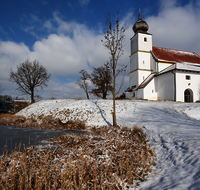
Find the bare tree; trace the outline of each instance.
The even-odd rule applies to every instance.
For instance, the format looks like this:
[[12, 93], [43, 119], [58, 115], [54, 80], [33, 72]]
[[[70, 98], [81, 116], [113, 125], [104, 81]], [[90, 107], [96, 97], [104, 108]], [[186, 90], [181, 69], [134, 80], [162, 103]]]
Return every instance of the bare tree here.
[[124, 24], [121, 28], [120, 24], [119, 13], [119, 9], [117, 12], [117, 16], [113, 24], [109, 11], [108, 14], [106, 16], [106, 21], [107, 31], [104, 36], [104, 40], [102, 40], [103, 44], [108, 50], [111, 55], [112, 70], [113, 78], [113, 126], [117, 126], [116, 116], [115, 103], [115, 97], [116, 91], [115, 93], [116, 83], [116, 69], [119, 58], [123, 55], [123, 49], [125, 45], [125, 26]]
[[31, 97], [31, 104], [32, 102], [33, 104], [35, 95], [34, 94], [35, 88], [37, 91], [37, 87], [40, 87], [42, 90], [44, 86], [47, 86], [47, 82], [49, 81], [51, 74], [48, 73], [46, 69], [46, 68], [39, 64], [39, 61], [35, 60], [32, 63], [31, 61], [27, 59], [26, 61], [18, 66], [17, 67], [17, 71], [13, 72], [11, 68], [10, 75], [10, 80], [12, 83], [16, 83], [18, 87], [16, 90], [18, 90], [25, 94], [29, 94]]
[[[116, 84], [117, 88], [115, 88], [115, 96], [116, 98], [118, 94], [119, 94], [124, 83], [124, 80], [126, 69], [128, 65], [122, 64], [120, 66], [116, 71], [115, 78], [119, 77], [120, 75], [122, 78], [120, 84], [118, 82], [118, 85], [116, 81]], [[112, 62], [110, 65], [111, 69], [112, 67]]]
[[106, 99], [106, 95], [107, 96], [109, 91], [113, 92], [112, 79], [112, 72], [109, 63], [105, 64], [103, 64], [105, 65], [97, 68], [94, 68], [94, 70], [91, 74], [91, 80], [93, 84], [94, 84], [96, 88], [94, 89], [92, 89], [91, 93], [98, 97], [100, 97], [104, 99]]
[[76, 84], [78, 84], [80, 88], [82, 88], [85, 92], [88, 100], [89, 98], [89, 84], [90, 76], [86, 70], [81, 70], [79, 73], [81, 74], [80, 78], [77, 80]]

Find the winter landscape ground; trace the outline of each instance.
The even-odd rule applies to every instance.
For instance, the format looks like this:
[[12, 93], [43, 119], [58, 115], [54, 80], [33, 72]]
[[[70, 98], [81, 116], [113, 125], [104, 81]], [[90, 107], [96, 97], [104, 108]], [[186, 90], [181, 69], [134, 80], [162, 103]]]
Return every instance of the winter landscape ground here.
[[[140, 185], [137, 189], [148, 189], [159, 190], [178, 189], [182, 190], [187, 189], [197, 190], [200, 189], [200, 109], [200, 104], [196, 103], [185, 103], [163, 102], [138, 101], [130, 100], [121, 100], [116, 102], [117, 119], [118, 125], [132, 128], [134, 125], [141, 126], [146, 134], [150, 144], [154, 149], [156, 157], [156, 164], [145, 182], [140, 183]], [[41, 101], [31, 105], [16, 114], [34, 118], [38, 120], [45, 116], [51, 115], [55, 118], [60, 118], [62, 122], [66, 122], [71, 119], [79, 119], [85, 122], [88, 126], [96, 125], [100, 126], [109, 125], [112, 123], [112, 100], [51, 100]]]
[[[152, 174], [148, 177], [148, 181], [141, 183], [139, 189], [181, 189], [191, 189], [195, 190], [200, 189], [200, 109], [200, 105], [197, 103], [185, 103], [163, 102], [131, 101], [126, 100], [116, 102], [117, 118], [118, 125], [123, 126], [132, 127], [135, 125], [142, 126], [149, 139], [151, 146], [154, 148], [157, 160]], [[18, 115], [22, 115], [28, 117], [34, 117], [39, 118], [43, 115], [52, 115], [55, 117], [59, 117], [64, 123], [69, 119], [74, 119], [78, 118], [85, 121], [87, 125], [97, 125], [101, 126], [112, 123], [112, 100], [52, 100], [50, 101], [42, 101], [34, 104], [19, 112]]]

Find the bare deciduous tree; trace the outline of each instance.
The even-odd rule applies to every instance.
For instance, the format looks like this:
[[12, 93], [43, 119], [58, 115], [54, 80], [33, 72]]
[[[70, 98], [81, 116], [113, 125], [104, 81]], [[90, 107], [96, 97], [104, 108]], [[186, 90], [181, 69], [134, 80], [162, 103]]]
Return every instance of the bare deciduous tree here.
[[[126, 70], [126, 69], [128, 65], [123, 64], [121, 65], [120, 66], [117, 70], [115, 75], [115, 79], [116, 78], [120, 76], [122, 77], [120, 84], [116, 82], [116, 86], [119, 87], [117, 88], [119, 89], [115, 88], [115, 96], [116, 98], [118, 94], [119, 94], [124, 83], [124, 78]], [[112, 62], [110, 65], [111, 69], [112, 67]]]
[[46, 69], [46, 68], [39, 64], [39, 61], [35, 60], [32, 63], [31, 61], [27, 59], [26, 61], [18, 66], [17, 67], [17, 71], [13, 72], [11, 68], [10, 75], [10, 80], [12, 83], [16, 83], [18, 87], [16, 90], [18, 90], [25, 94], [29, 94], [31, 97], [31, 103], [35, 102], [34, 101], [34, 96], [35, 98], [34, 92], [35, 88], [37, 91], [37, 87], [40, 87], [42, 90], [44, 86], [47, 86], [47, 82], [49, 81], [51, 74], [48, 73]]
[[111, 55], [111, 59], [113, 74], [113, 126], [117, 126], [116, 116], [115, 105], [115, 99], [116, 91], [115, 93], [116, 79], [116, 69], [119, 58], [121, 57], [123, 53], [123, 49], [125, 45], [125, 26], [124, 24], [121, 28], [120, 24], [119, 13], [119, 9], [117, 12], [117, 16], [113, 24], [109, 11], [108, 14], [106, 16], [106, 21], [107, 31], [104, 36], [104, 40], [102, 40], [103, 44], [108, 50]]
[[109, 91], [113, 91], [112, 80], [112, 72], [109, 63], [105, 64], [103, 64], [105, 65], [97, 68], [94, 68], [94, 70], [91, 75], [91, 80], [93, 84], [94, 84], [96, 88], [94, 89], [92, 89], [91, 93], [98, 97], [100, 97], [104, 99], [106, 99], [106, 95], [107, 96]]
[[78, 84], [80, 88], [82, 88], [85, 92], [88, 100], [89, 98], [89, 81], [87, 80], [90, 80], [90, 76], [86, 70], [81, 70], [79, 73], [81, 74], [80, 78], [77, 80], [76, 84]]

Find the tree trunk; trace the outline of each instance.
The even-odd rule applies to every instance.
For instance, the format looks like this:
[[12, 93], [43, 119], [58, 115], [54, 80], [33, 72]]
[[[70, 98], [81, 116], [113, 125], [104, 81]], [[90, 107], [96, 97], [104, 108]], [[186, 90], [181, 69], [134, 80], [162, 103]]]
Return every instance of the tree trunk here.
[[31, 90], [31, 104], [34, 103], [34, 90], [35, 89]]
[[86, 93], [87, 99], [89, 99], [89, 95], [87, 91]]
[[116, 69], [115, 60], [115, 56], [114, 55], [112, 56], [113, 60], [113, 126], [116, 127], [117, 126], [116, 117], [115, 102], [115, 67]]
[[103, 97], [101, 98], [106, 99], [107, 93], [105, 92], [103, 92]]

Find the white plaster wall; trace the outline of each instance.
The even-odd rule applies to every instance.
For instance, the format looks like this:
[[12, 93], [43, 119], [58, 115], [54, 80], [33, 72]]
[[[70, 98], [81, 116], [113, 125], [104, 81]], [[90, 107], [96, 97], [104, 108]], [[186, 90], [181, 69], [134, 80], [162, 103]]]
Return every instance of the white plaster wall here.
[[138, 86], [138, 72], [136, 72], [138, 71], [134, 72], [130, 74], [129, 75], [129, 80], [130, 88], [135, 85], [136, 85], [137, 88]]
[[150, 70], [151, 69], [150, 66], [150, 59], [151, 55], [149, 51], [149, 53], [143, 52], [138, 52], [138, 59], [139, 69], [143, 69]]
[[155, 79], [152, 79], [150, 83], [144, 88], [144, 99], [153, 100], [157, 100], [157, 93], [155, 89], [156, 87], [156, 83]]
[[151, 71], [148, 71], [138, 70], [138, 85], [140, 85], [151, 73]]
[[[176, 97], [176, 101], [184, 102], [184, 93], [186, 89], [191, 89], [193, 92], [193, 102], [197, 102], [195, 101], [199, 100], [199, 96], [200, 82], [200, 75], [197, 73], [178, 72], [176, 74], [176, 84], [177, 88]], [[188, 75], [190, 76], [190, 80], [186, 80], [186, 75]]]
[[174, 74], [170, 72], [171, 73], [165, 73], [167, 74], [160, 75], [156, 77], [156, 87], [155, 89], [157, 93], [157, 96], [158, 100], [165, 100], [174, 101]]
[[162, 63], [158, 63], [158, 72], [159, 72], [168, 67], [172, 65], [170, 64]]
[[155, 60], [152, 55], [151, 53], [150, 58], [150, 67], [152, 71], [153, 72], [157, 72], [156, 68], [156, 64], [157, 64]]
[[134, 54], [134, 55], [130, 57], [130, 72], [134, 71], [134, 70], [138, 69], [138, 53]]
[[130, 45], [131, 43], [131, 55], [136, 52], [138, 51], [138, 34], [137, 34], [130, 39], [131, 41]]
[[133, 92], [125, 92], [125, 95], [126, 99], [130, 99], [133, 98]]
[[130, 74], [129, 75], [129, 81], [130, 87], [134, 86], [135, 84], [137, 88], [151, 73], [151, 71], [146, 71], [138, 70]]
[[[138, 36], [138, 50], [141, 51], [149, 51], [149, 53], [152, 49], [152, 35], [148, 34], [139, 33], [137, 34]], [[146, 36], [147, 40], [145, 43], [144, 39]]]
[[143, 89], [139, 89], [135, 92], [136, 98], [137, 99], [144, 99], [144, 94]]

